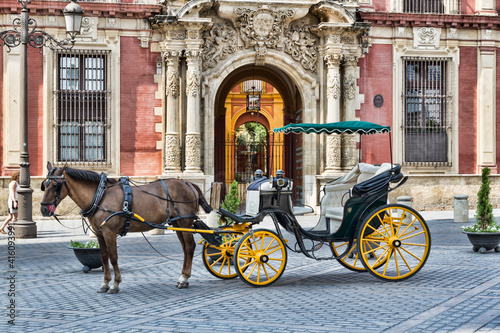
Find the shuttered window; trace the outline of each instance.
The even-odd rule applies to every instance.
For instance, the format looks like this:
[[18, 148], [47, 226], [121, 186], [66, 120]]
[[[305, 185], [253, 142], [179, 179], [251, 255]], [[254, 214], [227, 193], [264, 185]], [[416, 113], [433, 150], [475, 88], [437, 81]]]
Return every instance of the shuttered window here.
[[108, 57], [109, 51], [83, 50], [72, 50], [68, 51], [57, 51], [57, 75], [55, 95], [56, 101], [55, 128], [57, 161], [61, 163], [67, 162], [84, 165], [97, 164], [106, 165], [108, 156], [107, 147], [108, 108], [109, 102]]
[[404, 119], [403, 127], [404, 137], [404, 161], [405, 165], [426, 166], [451, 166], [451, 123], [451, 119], [448, 108], [447, 97], [448, 88], [447, 83], [447, 69], [450, 59], [438, 58], [403, 58], [405, 71], [403, 87], [403, 97]]

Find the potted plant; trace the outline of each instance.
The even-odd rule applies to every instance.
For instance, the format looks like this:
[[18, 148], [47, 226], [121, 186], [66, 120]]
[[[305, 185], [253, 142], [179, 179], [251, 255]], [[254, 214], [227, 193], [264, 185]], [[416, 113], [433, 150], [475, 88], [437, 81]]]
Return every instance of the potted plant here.
[[71, 240], [68, 248], [73, 249], [75, 255], [82, 265], [84, 265], [82, 269], [83, 273], [88, 273], [92, 269], [101, 267], [102, 263], [100, 253], [99, 243], [95, 241], [91, 240], [85, 243], [80, 242]]
[[496, 225], [496, 222], [492, 210], [492, 206], [490, 203], [489, 195], [491, 190], [490, 186], [491, 182], [488, 177], [492, 171], [487, 167], [482, 168], [482, 181], [480, 189], [478, 193], [478, 200], [477, 209], [475, 217], [476, 221], [474, 225], [466, 226], [462, 227], [462, 232], [468, 235], [469, 240], [473, 246], [473, 251], [483, 253], [493, 249], [497, 252], [500, 252], [500, 227]]

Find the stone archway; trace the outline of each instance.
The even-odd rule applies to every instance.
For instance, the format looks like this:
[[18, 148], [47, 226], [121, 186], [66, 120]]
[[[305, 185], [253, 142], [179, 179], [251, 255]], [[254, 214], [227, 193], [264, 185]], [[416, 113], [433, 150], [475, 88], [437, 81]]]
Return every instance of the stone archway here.
[[[257, 66], [251, 64], [238, 67], [226, 77], [221, 83], [216, 94], [214, 118], [214, 143], [215, 147], [214, 176], [216, 181], [231, 181], [235, 179], [236, 165], [240, 158], [237, 151], [236, 134], [236, 129], [241, 125], [248, 122], [257, 122], [261, 124], [267, 129], [268, 139], [264, 148], [268, 154], [263, 158], [267, 161], [264, 167], [266, 173], [274, 174], [277, 169], [283, 169], [288, 177], [293, 177], [295, 168], [290, 165], [292, 160], [290, 155], [291, 141], [282, 134], [273, 134], [272, 129], [296, 120], [297, 114], [297, 100], [301, 99], [295, 84], [285, 73], [272, 66]], [[264, 92], [260, 111], [252, 115], [246, 110], [245, 92], [239, 92], [244, 82], [248, 80], [255, 80], [263, 82]], [[228, 94], [233, 95], [234, 91], [238, 91], [237, 97], [228, 104], [227, 99]], [[236, 179], [243, 181], [249, 180], [248, 174], [244, 179]]]
[[[354, 120], [362, 99], [359, 95], [357, 80], [359, 76], [358, 59], [368, 50], [369, 42], [367, 35], [369, 26], [356, 22], [355, 14], [358, 6], [356, 2], [306, 1], [296, 1], [292, 3], [248, 2], [194, 0], [164, 2], [162, 13], [153, 19], [153, 28], [161, 32], [163, 39], [158, 43], [164, 59], [166, 69], [162, 78], [165, 89], [164, 115], [165, 121], [165, 168], [164, 174], [203, 179], [208, 186], [214, 179], [215, 118], [223, 112], [222, 95], [243, 77], [251, 77], [250, 72], [254, 66], [261, 74], [255, 74], [255, 79], [276, 80], [272, 84], [277, 87], [285, 100], [285, 111], [302, 110], [298, 118], [295, 114], [290, 119], [299, 122], [323, 123], [344, 120]], [[349, 137], [342, 140], [330, 139], [319, 136], [302, 136], [302, 160], [307, 162], [303, 165], [304, 199], [307, 204], [316, 205], [319, 177], [331, 177], [347, 168], [356, 154], [356, 143]], [[300, 105], [296, 104], [299, 95]]]

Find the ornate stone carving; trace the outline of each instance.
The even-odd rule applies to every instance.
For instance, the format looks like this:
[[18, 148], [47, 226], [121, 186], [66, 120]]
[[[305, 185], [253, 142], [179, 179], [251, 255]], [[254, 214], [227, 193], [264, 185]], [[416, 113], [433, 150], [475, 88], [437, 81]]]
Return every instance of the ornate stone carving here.
[[83, 17], [82, 19], [82, 23], [80, 33], [80, 37], [82, 38], [89, 37], [93, 41], [97, 41], [97, 21], [95, 18], [87, 17]]
[[340, 77], [338, 73], [333, 74], [329, 72], [328, 71], [327, 78], [327, 97], [330, 98], [339, 99], [341, 90], [340, 85]]
[[180, 139], [178, 134], [166, 134], [165, 139], [165, 168], [168, 170], [176, 170], [180, 169]]
[[236, 27], [239, 28], [241, 38], [245, 44], [245, 48], [255, 46], [257, 53], [257, 62], [263, 62], [267, 52], [266, 48], [274, 49], [282, 47], [285, 19], [293, 17], [294, 11], [290, 9], [286, 10], [274, 10], [270, 8], [260, 8], [255, 10], [247, 8], [238, 8], [234, 10], [237, 17]]
[[227, 23], [218, 23], [213, 25], [209, 31], [204, 34], [205, 41], [202, 49], [203, 69], [204, 70], [215, 67], [219, 60], [226, 58], [229, 54], [233, 53], [237, 50], [236, 43], [236, 30]]
[[168, 37], [173, 40], [184, 40], [186, 37], [186, 31], [182, 30], [169, 30], [168, 33]]
[[201, 160], [200, 158], [201, 146], [201, 139], [199, 135], [192, 135], [188, 134], [186, 137], [186, 158], [185, 156], [186, 169], [199, 169]]
[[421, 27], [419, 28], [414, 28], [414, 47], [427, 49], [431, 48], [438, 48], [439, 46], [440, 33], [441, 29], [437, 29], [433, 27]]
[[347, 74], [349, 75], [344, 75], [344, 98], [347, 100], [352, 100], [355, 98], [356, 94], [356, 79], [354, 75], [352, 74]]
[[341, 141], [340, 136], [336, 135], [328, 135], [327, 137], [326, 166], [326, 170], [331, 170], [340, 169], [341, 163]]
[[294, 26], [286, 31], [284, 42], [284, 51], [292, 56], [292, 58], [300, 63], [304, 69], [316, 72], [319, 51], [317, 46], [318, 40], [311, 32], [310, 27], [306, 26]]
[[357, 161], [356, 146], [356, 137], [353, 135], [344, 134], [341, 136], [342, 148], [342, 167], [345, 168], [349, 169], [356, 165]]
[[199, 73], [197, 69], [192, 68], [187, 71], [187, 85], [186, 92], [188, 96], [191, 96], [196, 97], [198, 93], [199, 89], [199, 81], [200, 77]]
[[166, 95], [169, 96], [169, 95], [175, 98], [179, 95], [179, 75], [177, 69], [173, 68], [170, 66], [168, 66], [167, 73], [166, 91]]
[[343, 55], [342, 54], [334, 53], [327, 53], [324, 58], [327, 64], [327, 67], [330, 68], [338, 67], [343, 57]]

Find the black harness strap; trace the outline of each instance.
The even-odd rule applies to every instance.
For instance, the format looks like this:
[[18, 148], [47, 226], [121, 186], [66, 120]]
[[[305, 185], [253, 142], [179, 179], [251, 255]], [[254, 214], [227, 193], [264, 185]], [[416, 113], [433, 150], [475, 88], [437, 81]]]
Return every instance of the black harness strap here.
[[[164, 190], [166, 194], [167, 204], [167, 213], [168, 217], [166, 221], [161, 225], [165, 225], [166, 223], [171, 224], [176, 221], [180, 219], [187, 218], [191, 218], [198, 219], [198, 215], [181, 215], [176, 205], [176, 202], [172, 199], [168, 190], [168, 188], [164, 180], [160, 180], [163, 186]], [[178, 216], [177, 217], [173, 217], [170, 213], [170, 207], [169, 203], [172, 202], [174, 210], [175, 210]], [[189, 186], [187, 182], [183, 181], [183, 182], [187, 184], [192, 191], [194, 192], [194, 190]]]
[[123, 190], [124, 194], [124, 201], [122, 207], [122, 211], [126, 214], [124, 214], [126, 219], [125, 222], [124, 227], [121, 232], [119, 236], [124, 236], [128, 233], [130, 226], [130, 222], [132, 214], [133, 216], [132, 209], [132, 199], [133, 197], [131, 188], [129, 182], [129, 178], [127, 177], [121, 177], [120, 180], [120, 184]]
[[92, 202], [88, 208], [84, 210], [81, 210], [80, 214], [84, 217], [88, 218], [92, 216], [95, 212], [103, 196], [106, 189], [107, 178], [107, 174], [103, 172], [100, 176], [100, 181]]

